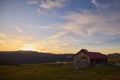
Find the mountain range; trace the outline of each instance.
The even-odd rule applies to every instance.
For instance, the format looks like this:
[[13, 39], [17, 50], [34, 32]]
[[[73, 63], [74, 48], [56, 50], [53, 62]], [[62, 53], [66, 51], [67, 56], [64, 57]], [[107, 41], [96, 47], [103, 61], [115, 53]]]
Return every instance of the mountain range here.
[[0, 59], [1, 63], [2, 61], [14, 64], [29, 64], [38, 63], [42, 63], [57, 62], [58, 61], [63, 62], [67, 62], [72, 61], [72, 55], [74, 54], [59, 54], [47, 53], [32, 51], [25, 51], [19, 50], [21, 51], [0, 51]]

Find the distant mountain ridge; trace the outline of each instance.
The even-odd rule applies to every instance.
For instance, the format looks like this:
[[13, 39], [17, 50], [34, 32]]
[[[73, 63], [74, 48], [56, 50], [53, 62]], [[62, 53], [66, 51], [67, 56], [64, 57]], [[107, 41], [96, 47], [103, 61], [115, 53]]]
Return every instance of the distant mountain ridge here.
[[10, 63], [21, 64], [28, 64], [39, 63], [43, 63], [54, 62], [59, 61], [63, 62], [68, 61], [66, 62], [71, 61], [72, 61], [72, 55], [74, 54], [58, 54], [46, 53], [42, 52], [30, 51], [25, 51], [19, 50], [21, 51], [0, 51], [0, 60], [5, 61]]

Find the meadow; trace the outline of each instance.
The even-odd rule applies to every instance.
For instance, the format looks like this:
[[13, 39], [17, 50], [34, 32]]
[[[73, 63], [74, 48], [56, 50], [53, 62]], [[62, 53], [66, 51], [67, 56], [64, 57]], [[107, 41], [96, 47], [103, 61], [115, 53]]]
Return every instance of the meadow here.
[[120, 64], [120, 58], [108, 58], [109, 63], [110, 62], [114, 62], [112, 63], [116, 62], [119, 62]]
[[75, 70], [73, 65], [72, 64], [70, 65], [62, 65], [56, 66], [53, 64], [31, 64], [27, 65], [8, 65], [0, 66], [0, 80], [120, 80], [120, 66], [105, 65], [103, 66], [97, 66], [85, 68], [79, 70]]

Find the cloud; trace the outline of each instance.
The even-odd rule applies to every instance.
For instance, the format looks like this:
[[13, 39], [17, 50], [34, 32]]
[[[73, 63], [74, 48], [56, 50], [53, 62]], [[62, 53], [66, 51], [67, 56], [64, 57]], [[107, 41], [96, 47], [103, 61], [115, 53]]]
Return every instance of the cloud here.
[[22, 29], [18, 26], [14, 26], [14, 27], [18, 33], [23, 34], [24, 33]]
[[119, 22], [120, 18], [119, 14], [120, 12], [113, 12], [109, 14], [106, 13], [108, 12], [100, 12], [100, 13], [96, 11], [95, 13], [94, 13], [90, 11], [80, 11], [82, 12], [76, 12], [70, 13], [70, 14], [65, 16], [65, 19], [69, 20], [68, 21], [68, 22], [62, 25], [62, 27], [63, 29], [69, 31], [67, 32], [72, 32], [76, 34], [81, 36], [82, 37], [90, 37], [94, 36], [98, 34], [105, 35], [116, 35], [120, 34], [120, 26], [119, 28], [120, 23]]
[[69, 0], [29, 0], [26, 2], [29, 6], [30, 5], [34, 6], [32, 5], [37, 6], [39, 7], [36, 8], [36, 12], [43, 15], [47, 15], [49, 12], [49, 15], [52, 11], [52, 13], [56, 13], [56, 8], [61, 8], [65, 6]]
[[[13, 48], [13, 44], [15, 47], [16, 43], [19, 43], [19, 39], [18, 39], [16, 35], [16, 37], [12, 35], [3, 33], [0, 33], [0, 44], [3, 44], [5, 46], [0, 46], [0, 48], [1, 50], [6, 49], [10, 48], [8, 49]], [[11, 46], [12, 46], [12, 47], [11, 48]]]
[[5, 34], [1, 33], [0, 34], [0, 39], [3, 40], [7, 37]]
[[64, 46], [68, 47], [69, 46], [70, 47], [71, 46], [75, 43], [80, 42], [78, 40], [71, 36], [69, 32], [68, 31], [64, 31], [62, 32], [58, 32], [58, 33], [53, 35], [49, 37], [48, 37], [46, 41], [47, 41], [48, 44], [49, 42], [50, 47], [52, 44], [53, 47], [62, 48], [63, 46], [66, 47]]
[[91, 0], [92, 3], [99, 9], [105, 9], [109, 7], [111, 5], [109, 4], [102, 4], [97, 2], [97, 0]]
[[48, 14], [48, 11], [39, 9], [36, 9], [36, 11], [37, 13], [45, 15]]
[[56, 28], [51, 27], [53, 26], [43, 25], [44, 26], [40, 25], [42, 26], [34, 25], [29, 25], [28, 28], [34, 29], [35, 27], [38, 31], [38, 29], [42, 30], [40, 29], [45, 30], [54, 30]]
[[48, 26], [41, 26], [38, 28], [43, 29], [52, 29], [52, 27]]
[[[67, 21], [58, 27], [61, 27], [62, 29], [62, 31], [57, 33], [57, 34], [54, 35], [49, 37], [49, 40], [53, 43], [58, 45], [59, 46], [71, 46], [71, 45], [75, 47], [80, 45], [84, 45], [84, 47], [93, 46], [100, 44], [102, 45], [103, 44], [109, 44], [109, 41], [108, 43], [106, 42], [110, 40], [107, 40], [107, 38], [112, 40], [113, 38], [117, 38], [120, 33], [120, 28], [119, 24], [120, 26], [119, 20], [120, 22], [120, 15], [119, 17], [120, 12], [118, 11], [111, 12], [110, 4], [111, 5], [112, 5], [110, 2], [109, 7], [104, 8], [104, 10], [99, 8], [99, 10], [101, 10], [102, 11], [98, 11], [97, 9], [93, 11], [94, 10], [88, 11], [90, 10], [82, 10], [79, 12], [72, 12], [64, 16], [64, 19]], [[73, 33], [75, 37], [76, 36], [78, 37], [76, 38], [71, 35], [70, 36], [69, 38], [68, 35], [69, 34]], [[93, 0], [94, 4], [99, 5], [99, 3], [94, 0]], [[112, 36], [118, 36], [116, 37], [110, 37]], [[64, 44], [66, 43], [66, 45], [62, 45]], [[110, 12], [112, 13], [109, 13]], [[72, 45], [73, 44], [75, 45]]]
[[58, 32], [58, 33], [54, 35], [49, 37], [50, 38], [47, 38], [51, 40], [56, 39], [68, 33], [66, 32]]
[[97, 0], [91, 0], [91, 2], [95, 5], [97, 9], [101, 11], [101, 10], [105, 10], [109, 11], [107, 10], [113, 11], [113, 7], [115, 9], [118, 7], [120, 7], [120, 1], [118, 0], [112, 0], [105, 3], [101, 2], [103, 1]]
[[51, 9], [56, 8], [60, 8], [64, 6], [66, 1], [68, 0], [45, 0], [47, 1], [42, 1], [40, 5], [38, 5], [42, 8], [50, 10]]
[[98, 2], [97, 4], [96, 0], [91, 0], [92, 3], [96, 6], [98, 6]]
[[28, 0], [27, 3], [27, 4], [32, 5], [38, 4], [38, 1], [36, 0]]
[[34, 45], [35, 41], [32, 37], [31, 39], [31, 36], [20, 35], [14, 34], [0, 33], [0, 44], [3, 44], [0, 46], [0, 50], [20, 50], [24, 45], [25, 44], [30, 44]]
[[81, 36], [87, 36], [89, 34], [88, 31], [90, 32], [91, 26], [89, 25], [96, 23], [98, 20], [99, 22], [99, 20], [98, 16], [93, 15], [89, 13], [73, 13], [64, 17], [66, 17], [67, 20], [68, 18], [68, 23], [66, 23], [62, 26], [63, 28], [64, 29], [70, 31], [68, 32], [72, 32]]
[[[79, 12], [73, 12], [68, 14], [64, 16], [64, 20], [65, 18], [66, 22], [60, 26], [63, 30], [64, 31], [68, 32], [66, 33], [68, 34], [73, 33], [75, 37], [76, 36], [78, 37], [76, 38], [71, 36], [71, 38], [69, 38], [66, 35], [66, 34], [61, 35], [60, 37], [56, 37], [56, 39], [60, 40], [58, 39], [61, 37], [63, 39], [60, 41], [64, 42], [62, 43], [59, 41], [58, 43], [61, 45], [57, 45], [62, 48], [63, 47], [71, 46], [75, 48], [83, 48], [83, 47], [88, 48], [93, 48], [98, 47], [96, 50], [99, 48], [107, 48], [107, 47], [112, 45], [113, 47], [113, 44], [116, 45], [120, 43], [115, 41], [115, 40], [119, 40], [120, 37], [117, 35], [120, 35], [120, 28], [119, 24], [120, 26], [119, 20], [120, 22], [120, 15], [119, 17], [120, 11], [118, 10], [117, 10], [113, 12], [111, 11], [116, 9], [114, 8], [115, 7], [119, 7], [117, 6], [119, 5], [115, 6], [115, 3], [113, 9], [112, 7], [111, 9], [110, 7], [114, 5], [112, 4], [110, 2], [109, 7], [104, 8], [104, 10], [99, 8], [95, 10], [94, 11], [92, 10], [93, 11], [86, 10], [82, 10]], [[64, 36], [66, 36], [67, 37], [65, 39]], [[67, 41], [67, 38], [69, 39], [68, 40], [70, 41]], [[73, 38], [74, 40], [70, 39]], [[79, 45], [82, 45], [82, 47], [81, 46]], [[98, 10], [99, 9], [99, 12]], [[65, 43], [67, 44], [64, 44]]]
[[0, 47], [5, 46], [2, 44], [0, 44]]
[[64, 48], [69, 47], [71, 46], [61, 45], [63, 46], [58, 46]]
[[60, 41], [60, 39], [58, 39], [66, 34], [68, 33], [64, 31], [65, 32], [59, 32], [45, 39], [47, 40], [44, 41], [48, 42], [51, 46], [51, 44], [54, 45], [58, 44]]

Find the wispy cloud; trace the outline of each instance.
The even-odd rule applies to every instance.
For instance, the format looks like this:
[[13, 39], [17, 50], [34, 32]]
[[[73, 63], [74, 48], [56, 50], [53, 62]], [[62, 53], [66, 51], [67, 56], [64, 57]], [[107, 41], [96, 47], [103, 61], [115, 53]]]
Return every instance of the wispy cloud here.
[[38, 28], [43, 29], [52, 29], [52, 27], [48, 26], [41, 26]]
[[60, 8], [64, 6], [66, 1], [68, 0], [45, 0], [47, 1], [42, 1], [40, 5], [38, 5], [42, 8], [47, 9]]
[[5, 34], [1, 33], [0, 34], [0, 39], [3, 40], [7, 37]]
[[52, 13], [56, 11], [55, 9], [57, 8], [61, 8], [65, 6], [69, 0], [28, 0], [27, 3], [29, 5], [37, 5], [38, 7], [36, 9], [36, 13], [37, 11], [40, 15], [41, 14], [45, 15], [49, 13], [49, 15], [51, 11]]
[[68, 33], [66, 32], [60, 32], [54, 35], [49, 37], [48, 39], [50, 39], [50, 40], [58, 38]]
[[19, 50], [26, 44], [32, 44], [33, 45], [35, 43], [33, 38], [32, 38], [29, 36], [21, 35], [23, 36], [19, 35], [13, 34], [15, 35], [12, 34], [0, 33], [0, 44], [4, 44], [1, 46], [0, 45], [0, 49], [3, 50]]
[[62, 31], [64, 32], [59, 32], [47, 38], [47, 42], [50, 43], [48, 44], [54, 46], [52, 47], [63, 48], [63, 46], [66, 47], [66, 48], [71, 46], [75, 43], [80, 42], [78, 40], [71, 36], [70, 37], [70, 33], [67, 31]]
[[112, 0], [108, 3], [100, 3], [99, 0], [91, 0], [92, 3], [96, 6], [98, 10], [104, 10], [108, 9], [109, 10], [113, 10], [114, 7], [120, 7], [120, 1], [118, 0]]
[[[86, 10], [82, 10], [79, 12], [73, 12], [64, 16], [65, 20], [67, 20], [67, 22], [63, 24], [61, 25], [63, 26], [59, 26], [62, 28], [62, 31], [57, 33], [52, 36], [49, 37], [49, 41], [57, 46], [62, 48], [63, 47], [73, 46], [74, 48], [79, 46], [82, 45], [83, 45], [83, 47], [91, 48], [90, 47], [92, 46], [106, 44], [106, 46], [109, 44], [111, 44], [109, 40], [107, 39], [109, 39], [113, 40], [111, 39], [116, 38], [119, 39], [116, 37], [108, 37], [111, 36], [118, 36], [120, 33], [120, 26], [119, 28], [120, 23], [119, 22], [120, 18], [119, 14], [120, 12], [111, 12], [111, 14], [108, 14], [109, 10], [109, 6], [108, 8], [107, 6], [105, 11], [105, 7], [104, 10], [104, 12], [102, 12], [103, 10], [101, 9], [100, 8], [98, 9], [102, 11], [100, 12], [101, 11], [96, 10], [92, 12], [93, 11]], [[71, 36], [73, 35], [67, 36], [71, 33], [72, 33], [77, 36], [77, 38], [73, 37]], [[100, 4], [96, 2], [95, 1], [97, 0], [94, 0], [94, 5], [95, 4]], [[108, 36], [107, 38], [105, 37]], [[106, 38], [103, 38], [104, 37]], [[73, 44], [75, 45], [72, 45]]]
[[38, 1], [36, 0], [28, 0], [26, 3], [30, 5], [38, 4]]
[[22, 29], [18, 26], [13, 26], [19, 34], [23, 34], [24, 33]]
[[107, 9], [106, 12], [100, 12], [100, 13], [96, 11], [95, 13], [94, 13], [90, 11], [86, 11], [76, 12], [70, 13], [70, 14], [65, 16], [65, 18], [69, 21], [66, 23], [62, 25], [63, 29], [68, 30], [66, 31], [72, 32], [78, 35], [85, 37], [89, 37], [93, 36], [97, 34], [106, 35], [115, 35], [120, 34], [119, 30], [120, 30], [119, 24], [120, 25], [119, 21], [120, 19], [119, 14], [120, 12], [111, 12], [111, 14], [107, 14]]
[[34, 29], [34, 28], [38, 30], [57, 30], [51, 26], [45, 25], [41, 26], [43, 25], [37, 26], [39, 25], [29, 25], [28, 28], [30, 29]]
[[90, 29], [94, 30], [96, 30], [91, 28], [92, 26], [90, 25], [95, 24], [100, 21], [99, 17], [91, 14], [92, 13], [73, 13], [71, 14], [66, 16], [66, 18], [70, 21], [62, 26], [63, 28], [64, 29], [70, 31], [68, 32], [72, 32], [81, 36], [90, 36], [91, 34]]
[[45, 15], [48, 14], [48, 11], [42, 9], [42, 10], [38, 8], [37, 10], [36, 8], [36, 11], [37, 13]]
[[91, 1], [94, 5], [98, 6], [98, 2], [97, 4], [96, 0], [91, 0]]

